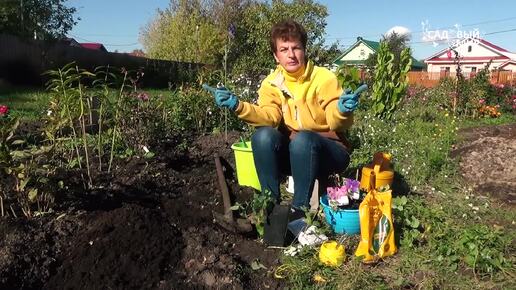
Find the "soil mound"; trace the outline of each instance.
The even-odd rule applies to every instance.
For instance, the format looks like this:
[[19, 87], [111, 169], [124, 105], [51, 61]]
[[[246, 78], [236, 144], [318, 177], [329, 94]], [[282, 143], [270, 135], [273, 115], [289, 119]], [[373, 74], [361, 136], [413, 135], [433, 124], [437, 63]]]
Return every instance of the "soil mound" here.
[[56, 274], [52, 276], [47, 286], [50, 289], [153, 289], [158, 288], [162, 279], [173, 280], [174, 272], [169, 270], [175, 268], [181, 259], [181, 253], [183, 245], [181, 232], [173, 225], [167, 221], [158, 210], [150, 209], [133, 204], [127, 204], [122, 207], [109, 211], [88, 214], [83, 220], [83, 224], [74, 237], [68, 243], [67, 252], [63, 254], [63, 261]]
[[472, 187], [475, 192], [479, 194], [493, 196], [505, 204], [512, 207], [516, 205], [516, 124], [507, 124], [509, 125], [494, 126], [464, 129], [458, 133], [463, 139], [454, 151], [452, 151], [451, 156], [460, 156], [460, 163], [461, 173], [465, 179]]

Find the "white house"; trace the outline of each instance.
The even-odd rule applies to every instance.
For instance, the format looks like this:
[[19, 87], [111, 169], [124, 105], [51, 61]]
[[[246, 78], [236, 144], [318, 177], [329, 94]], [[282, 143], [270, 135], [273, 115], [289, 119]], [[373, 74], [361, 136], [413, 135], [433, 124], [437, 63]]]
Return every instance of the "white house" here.
[[[350, 65], [360, 67], [364, 67], [366, 61], [370, 55], [378, 51], [380, 47], [380, 43], [375, 41], [366, 40], [361, 37], [357, 37], [357, 41], [342, 53], [333, 63], [334, 66], [346, 65]], [[412, 57], [412, 70], [417, 70], [421, 71], [423, 68], [423, 64]]]
[[475, 73], [486, 66], [491, 61], [489, 68], [491, 70], [503, 70], [516, 72], [516, 54], [509, 51], [480, 38], [467, 38], [448, 48], [444, 49], [429, 57], [424, 61], [427, 65], [427, 71], [434, 73], [455, 73], [457, 65], [456, 60], [456, 53], [458, 57], [461, 67], [464, 74], [468, 74]]

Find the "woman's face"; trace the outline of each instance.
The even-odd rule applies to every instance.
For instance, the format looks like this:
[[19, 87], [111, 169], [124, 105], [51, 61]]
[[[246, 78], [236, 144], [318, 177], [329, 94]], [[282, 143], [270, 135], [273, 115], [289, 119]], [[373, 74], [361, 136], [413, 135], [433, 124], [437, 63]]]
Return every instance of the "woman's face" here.
[[298, 71], [305, 63], [305, 49], [302, 44], [299, 40], [295, 40], [289, 39], [290, 40], [285, 40], [278, 38], [276, 41], [276, 50], [274, 54], [275, 59], [287, 72], [292, 73]]

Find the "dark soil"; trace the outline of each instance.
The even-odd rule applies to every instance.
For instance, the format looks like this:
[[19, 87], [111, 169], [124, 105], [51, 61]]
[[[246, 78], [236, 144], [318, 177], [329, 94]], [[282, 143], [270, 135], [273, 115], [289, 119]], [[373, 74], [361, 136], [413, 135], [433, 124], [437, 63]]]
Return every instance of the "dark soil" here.
[[[237, 186], [232, 165], [234, 161], [230, 143], [238, 140], [238, 135], [234, 133], [229, 135], [227, 143], [221, 135], [204, 136], [191, 141], [189, 150], [180, 150], [176, 147], [182, 140], [170, 140], [155, 148], [156, 157], [152, 159], [133, 158], [117, 161], [113, 174], [94, 172], [94, 189], [84, 191], [79, 173], [62, 172], [60, 178], [64, 180], [66, 187], [56, 193], [55, 212], [28, 220], [10, 217], [0, 219], [0, 289], [182, 289], [186, 288], [275, 289], [283, 288], [282, 281], [273, 278], [272, 273], [279, 262], [278, 250], [269, 250], [252, 235], [246, 236], [225, 231], [213, 222], [212, 210], [222, 212], [222, 201], [218, 187], [213, 155], [217, 152], [226, 162], [226, 175], [231, 190], [238, 200], [247, 200], [253, 195], [253, 190]], [[268, 269], [253, 270], [251, 264], [257, 260]]]

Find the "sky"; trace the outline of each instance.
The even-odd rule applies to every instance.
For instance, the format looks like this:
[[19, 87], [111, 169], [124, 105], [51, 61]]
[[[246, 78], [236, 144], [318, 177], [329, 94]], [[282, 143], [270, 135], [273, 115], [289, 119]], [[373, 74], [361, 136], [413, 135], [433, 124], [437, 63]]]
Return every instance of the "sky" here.
[[[447, 47], [457, 39], [469, 35], [477, 35], [484, 39], [510, 51], [516, 53], [516, 0], [510, 0], [381, 0], [362, 0], [358, 1], [340, 0], [316, 1], [327, 6], [329, 14], [326, 29], [326, 41], [329, 45], [337, 40], [342, 50], [353, 44], [358, 36], [368, 40], [378, 41], [388, 30], [395, 26], [402, 26], [411, 31], [411, 48], [416, 59], [424, 59]], [[156, 14], [158, 9], [168, 8], [169, 0], [68, 0], [68, 5], [78, 8], [77, 15], [81, 19], [68, 35], [80, 42], [101, 42], [110, 51], [129, 52], [143, 47], [139, 42], [140, 31]]]

